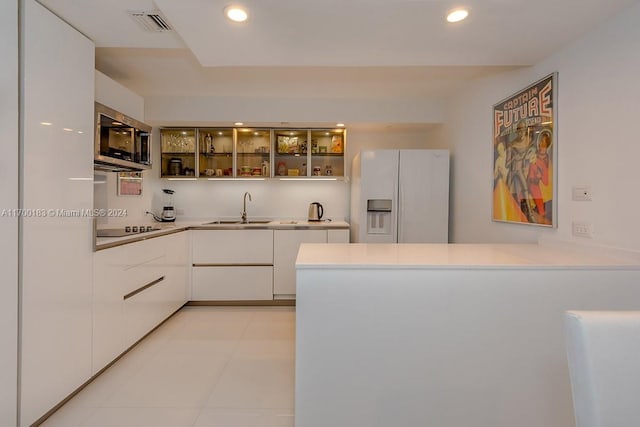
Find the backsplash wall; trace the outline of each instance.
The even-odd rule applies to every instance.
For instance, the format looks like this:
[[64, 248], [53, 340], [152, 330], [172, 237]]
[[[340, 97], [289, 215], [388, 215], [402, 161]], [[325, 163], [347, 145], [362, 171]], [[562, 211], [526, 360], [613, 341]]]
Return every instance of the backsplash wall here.
[[247, 201], [248, 218], [268, 218], [303, 219], [307, 217], [309, 203], [316, 201], [324, 205], [326, 218], [345, 220], [349, 212], [349, 183], [341, 181], [286, 181], [282, 180], [254, 181], [228, 181], [218, 182], [202, 180], [198, 181], [178, 181], [156, 180], [152, 185], [153, 199], [152, 203], [154, 211], [160, 212], [162, 201], [162, 188], [169, 188], [175, 190], [174, 199], [179, 219], [200, 219], [228, 217], [239, 218], [243, 208], [243, 196], [246, 191], [251, 193], [252, 201]]

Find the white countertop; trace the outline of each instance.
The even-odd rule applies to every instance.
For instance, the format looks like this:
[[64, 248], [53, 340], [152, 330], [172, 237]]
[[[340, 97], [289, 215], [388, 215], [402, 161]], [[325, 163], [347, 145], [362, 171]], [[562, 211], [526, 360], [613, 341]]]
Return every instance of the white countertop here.
[[349, 269], [380, 269], [397, 268], [401, 269], [474, 268], [492, 269], [498, 268], [609, 268], [640, 269], [640, 260], [632, 252], [629, 257], [611, 255], [578, 247], [573, 248], [539, 244], [302, 244], [295, 264], [298, 269], [326, 268]]
[[208, 224], [215, 219], [208, 219], [204, 220], [179, 221], [164, 223], [144, 223], [145, 226], [150, 225], [161, 229], [149, 232], [128, 235], [123, 237], [96, 237], [95, 246], [95, 250], [100, 250], [161, 236], [190, 229], [205, 230], [216, 230], [259, 229], [348, 229], [350, 225], [346, 222], [341, 220], [321, 221], [315, 221], [283, 219], [273, 220], [267, 223], [233, 224]]

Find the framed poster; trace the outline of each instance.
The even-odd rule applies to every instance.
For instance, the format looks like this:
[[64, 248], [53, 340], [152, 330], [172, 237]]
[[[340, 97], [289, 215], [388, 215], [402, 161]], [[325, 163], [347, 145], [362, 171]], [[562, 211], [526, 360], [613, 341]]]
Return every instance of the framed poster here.
[[553, 73], [494, 105], [493, 110], [493, 186], [492, 221], [498, 221], [549, 227], [557, 227], [556, 186], [557, 143], [555, 129], [556, 111], [557, 73]]
[[142, 193], [142, 172], [118, 172], [118, 181], [117, 186], [118, 192], [118, 196], [140, 196]]

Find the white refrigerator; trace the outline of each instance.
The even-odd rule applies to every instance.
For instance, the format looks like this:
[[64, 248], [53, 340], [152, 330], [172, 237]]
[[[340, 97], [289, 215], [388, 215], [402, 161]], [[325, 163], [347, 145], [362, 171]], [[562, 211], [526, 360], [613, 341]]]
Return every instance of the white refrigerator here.
[[359, 243], [448, 243], [449, 191], [449, 150], [406, 150], [363, 150], [354, 157], [352, 168], [351, 201], [351, 242]]

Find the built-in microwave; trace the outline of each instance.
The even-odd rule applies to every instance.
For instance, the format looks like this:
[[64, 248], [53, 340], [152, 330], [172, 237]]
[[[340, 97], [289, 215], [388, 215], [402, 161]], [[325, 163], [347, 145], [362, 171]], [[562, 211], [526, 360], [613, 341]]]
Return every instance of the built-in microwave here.
[[152, 164], [151, 151], [151, 127], [102, 104], [95, 102], [95, 109], [96, 124], [95, 131], [95, 148], [94, 165], [96, 169], [111, 170], [135, 170], [150, 169]]

